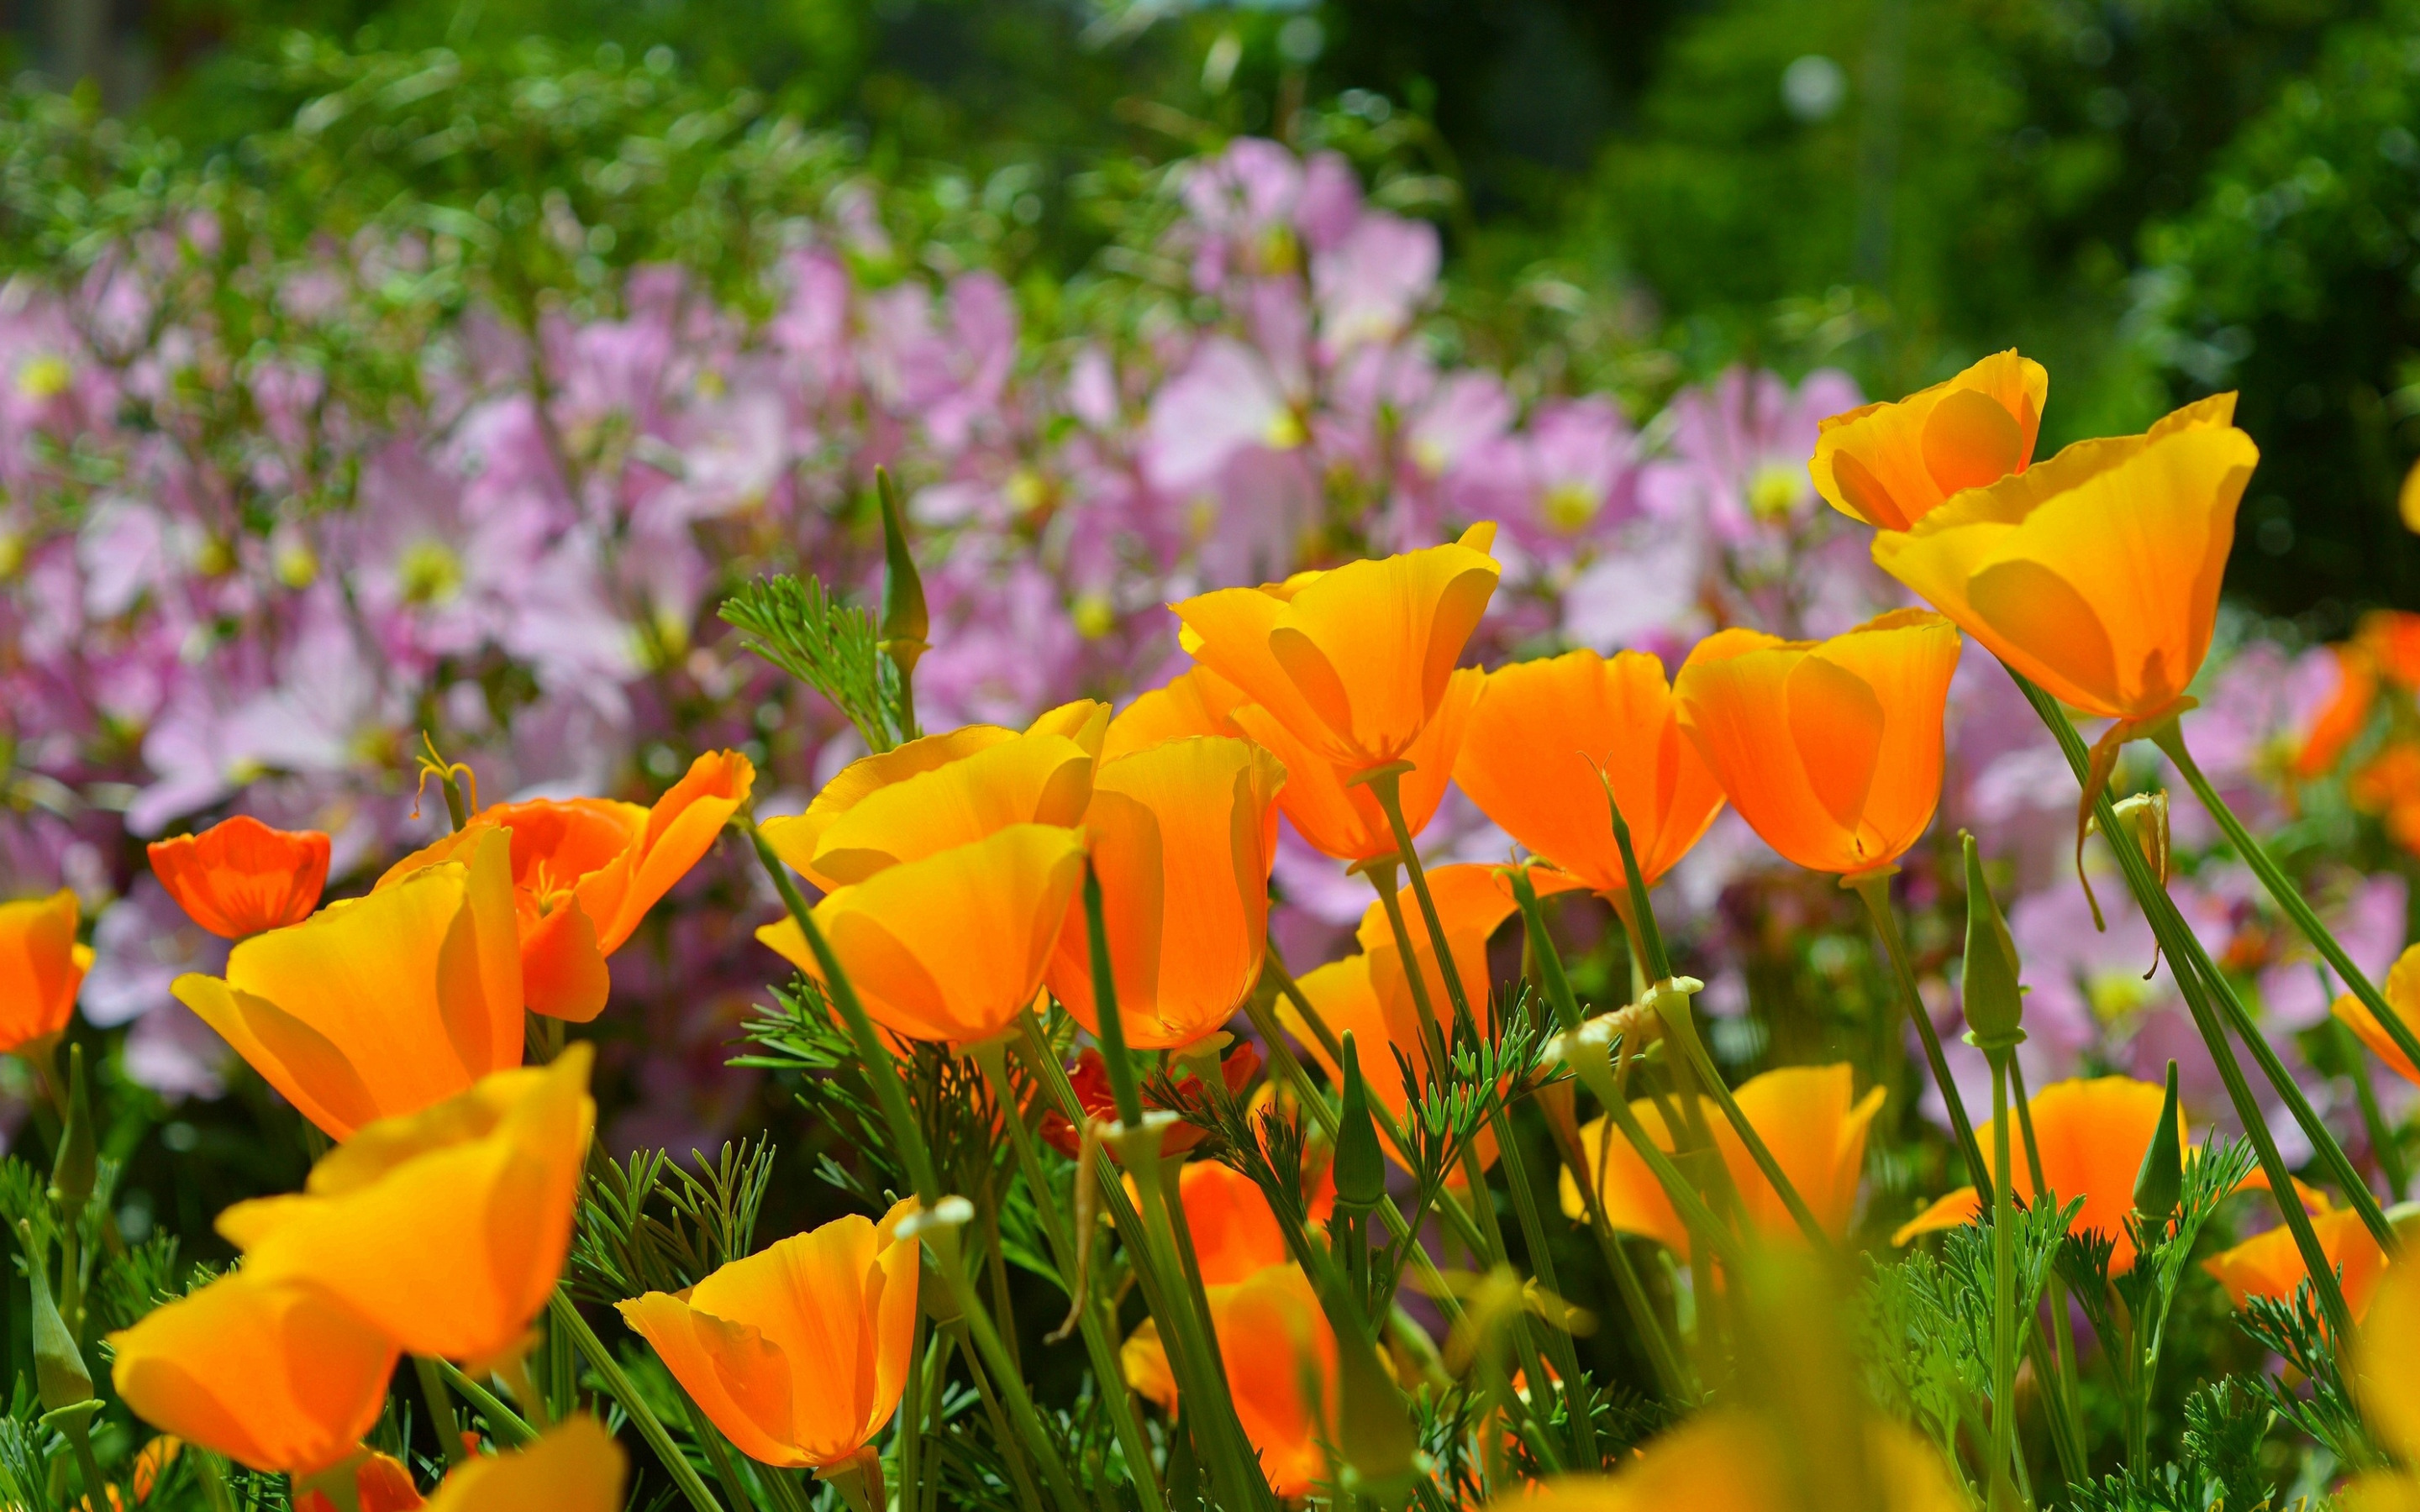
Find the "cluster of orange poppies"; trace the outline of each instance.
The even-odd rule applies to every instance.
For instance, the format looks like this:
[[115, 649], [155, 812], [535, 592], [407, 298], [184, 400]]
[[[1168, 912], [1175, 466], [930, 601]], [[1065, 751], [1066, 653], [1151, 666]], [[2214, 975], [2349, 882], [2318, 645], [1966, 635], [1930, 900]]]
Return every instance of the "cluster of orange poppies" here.
[[[1816, 643], [1727, 628], [1699, 644], [1670, 681], [1654, 656], [1583, 651], [1485, 671], [1456, 667], [1497, 585], [1491, 526], [1445, 545], [1174, 604], [1193, 669], [1120, 711], [1079, 701], [1016, 730], [975, 724], [864, 756], [761, 839], [823, 897], [757, 937], [904, 1043], [977, 1048], [1017, 1032], [1045, 992], [1097, 1035], [1110, 985], [1125, 1048], [1199, 1055], [1263, 983], [1277, 820], [1377, 883], [1353, 954], [1291, 980], [1276, 1021], [1340, 1088], [1357, 1076], [1392, 1121], [1409, 1111], [1395, 1056], [1441, 1076], [1454, 1004], [1485, 996], [1488, 939], [1532, 890], [1602, 893], [1635, 930], [1630, 872], [1650, 887], [1695, 845], [1726, 800], [1784, 857], [1871, 887], [1930, 826], [1941, 784], [1944, 702], [1966, 634], [2070, 707], [2114, 720], [2097, 762], [2182, 712], [2209, 645], [2235, 508], [2257, 457], [2225, 394], [2183, 408], [2139, 436], [2087, 441], [2032, 464], [2047, 375], [2009, 351], [1920, 393], [1827, 420], [1810, 467], [1825, 500], [1875, 529], [1874, 560], [1925, 601]], [[547, 1413], [519, 1362], [561, 1273], [593, 1116], [582, 1047], [520, 1070], [528, 1014], [584, 1023], [607, 1002], [610, 956], [748, 801], [754, 774], [742, 757], [708, 754], [652, 809], [580, 799], [477, 809], [357, 900], [318, 907], [328, 841], [240, 820], [152, 849], [160, 880], [202, 926], [238, 940], [223, 978], [185, 976], [175, 992], [335, 1144], [300, 1195], [239, 1205], [218, 1222], [244, 1263], [115, 1337], [117, 1390], [146, 1419], [191, 1442], [307, 1486], [339, 1475], [370, 1505], [396, 1473], [359, 1448], [400, 1352], [501, 1379], [537, 1426]], [[849, 1216], [620, 1307], [708, 1421], [752, 1459], [879, 1487], [876, 1439], [902, 1399], [918, 1318], [919, 1237], [936, 1220], [910, 1198], [878, 1221]], [[1642, 1097], [1581, 1128], [1559, 1106], [1563, 1210], [1690, 1255], [1693, 1236], [1653, 1156], [1708, 1130], [1748, 1230], [1778, 1240], [1852, 1224], [1868, 1129], [1885, 1096], [1835, 1065], [1769, 1071], [1714, 1103]], [[1235, 1416], [1278, 1493], [1298, 1495], [1330, 1473], [1341, 1358], [1337, 1335], [1260, 1189], [1223, 1166], [1195, 1162], [1175, 1181]], [[2043, 1186], [2086, 1201], [2075, 1225], [2118, 1234], [2162, 1089], [2112, 1078], [2048, 1087], [2032, 1100]], [[83, 965], [72, 896], [0, 907], [0, 1007], [9, 1045], [36, 1057], [64, 1028]], [[576, 1418], [518, 1453], [459, 1470], [429, 1505], [607, 1506], [622, 1471], [602, 1432]], [[1419, 872], [1410, 849], [1452, 780], [1544, 865], [1519, 875], [1480, 865]], [[2235, 1294], [2291, 1292], [2300, 1256], [2269, 1235], [2211, 1263]], [[1681, 1455], [1739, 1460], [1745, 1427], [1713, 1422], [1651, 1452], [1611, 1495], [1640, 1495]], [[1153, 1321], [1118, 1356], [1132, 1389], [1174, 1412], [1178, 1383]], [[2320, 1212], [2348, 1289], [2366, 1301], [2384, 1261], [2366, 1229]], [[1946, 1196], [1898, 1238], [1967, 1220], [1973, 1189]], [[1908, 1505], [1929, 1505], [1941, 1469], [1908, 1444]], [[1408, 866], [1429, 931], [1407, 925], [1393, 878]], [[1100, 884], [1097, 928], [1081, 896], [1088, 871]]]

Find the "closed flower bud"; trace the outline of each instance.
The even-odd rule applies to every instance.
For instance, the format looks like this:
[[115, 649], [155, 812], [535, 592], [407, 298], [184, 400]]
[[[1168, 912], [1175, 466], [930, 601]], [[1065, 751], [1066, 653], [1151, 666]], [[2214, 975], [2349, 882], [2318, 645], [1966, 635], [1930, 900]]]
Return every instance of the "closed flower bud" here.
[[2164, 1095], [2160, 1121], [2155, 1127], [2133, 1184], [2133, 1210], [2147, 1227], [2164, 1225], [2177, 1210], [2181, 1191], [2183, 1165], [2180, 1122], [2180, 1089], [2178, 1063], [2172, 1059], [2167, 1063]]
[[1971, 1041], [1996, 1059], [2023, 1040], [2021, 969], [2014, 942], [1988, 887], [1975, 837], [1962, 832], [1967, 896], [1967, 916], [1962, 984], [1962, 1001]]
[[1355, 1217], [1372, 1211], [1385, 1196], [1385, 1158], [1370, 1109], [1362, 1066], [1352, 1031], [1343, 1033], [1343, 1085], [1333, 1167], [1337, 1209]]

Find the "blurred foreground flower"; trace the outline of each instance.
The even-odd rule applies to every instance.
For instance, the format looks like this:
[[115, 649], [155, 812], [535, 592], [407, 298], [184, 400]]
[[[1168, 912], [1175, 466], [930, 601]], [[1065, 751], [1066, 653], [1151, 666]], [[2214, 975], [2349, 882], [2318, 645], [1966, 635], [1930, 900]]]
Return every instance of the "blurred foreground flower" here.
[[[1272, 1489], [1281, 1497], [1301, 1497], [1330, 1472], [1326, 1445], [1335, 1440], [1338, 1402], [1338, 1342], [1307, 1277], [1295, 1265], [1269, 1265], [1238, 1283], [1205, 1287], [1216, 1340], [1236, 1412]], [[1123, 1347], [1121, 1356], [1128, 1385], [1173, 1415], [1178, 1409], [1177, 1390], [1154, 1320], [1147, 1319]]]

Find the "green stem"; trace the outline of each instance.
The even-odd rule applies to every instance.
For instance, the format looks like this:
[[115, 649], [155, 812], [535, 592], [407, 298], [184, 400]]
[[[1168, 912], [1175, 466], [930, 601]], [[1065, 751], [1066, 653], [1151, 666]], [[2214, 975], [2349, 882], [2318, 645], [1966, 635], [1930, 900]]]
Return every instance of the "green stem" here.
[[535, 1441], [538, 1435], [520, 1416], [489, 1391], [448, 1362], [435, 1361], [437, 1374], [444, 1385], [462, 1397], [487, 1421], [491, 1435], [509, 1447], [518, 1447]]
[[2405, 1197], [2410, 1179], [2396, 1131], [2385, 1118], [2376, 1093], [2365, 1047], [2340, 1020], [2332, 1020], [2333, 1032], [2349, 1070], [2366, 1135], [2391, 1195], [2398, 1203]]
[[[2228, 1025], [2248, 1051], [2385, 1254], [2391, 1258], [2398, 1256], [2402, 1242], [2370, 1188], [2243, 1007], [2232, 986], [2216, 968], [2195, 937], [2195, 962]], [[2411, 1033], [2319, 921], [2300, 895], [2244, 830], [2193, 762], [2178, 728], [2171, 723], [2153, 738], [2175, 763], [2238, 850], [2310, 941], [2368, 1005], [2399, 1045]], [[2139, 847], [2118, 844], [2119, 831], [2104, 825], [2114, 849], [2139, 851]]]
[[[2054, 1267], [2047, 1281], [2048, 1304], [2052, 1316], [2046, 1326], [2037, 1317], [2037, 1369], [2053, 1386], [2053, 1443], [2065, 1479], [2071, 1484], [2080, 1483], [2087, 1473], [2085, 1431], [2079, 1412], [2080, 1381], [2065, 1281]], [[2037, 1200], [2056, 1200], [2046, 1178], [2030, 1109], [2030, 1103], [2020, 1058], [2009, 1057], [2010, 1100], [2017, 1119]]]
[[1996, 1509], [2014, 1501], [2009, 1474], [2014, 1443], [2016, 1350], [2014, 1219], [2011, 1185], [2008, 1063], [2011, 1053], [2004, 1047], [1991, 1053], [1993, 1104], [1993, 1279], [1991, 1501]]
[[[2350, 1317], [2340, 1286], [2294, 1189], [2291, 1172], [2281, 1155], [2207, 992], [2210, 985], [2226, 986], [2197, 938], [2181, 918], [2139, 845], [2118, 843], [2109, 846], [2151, 926], [2159, 947], [2176, 965], [2175, 980], [2226, 1087], [2233, 1109], [2254, 1147], [2278, 1209], [2308, 1273], [2333, 1336], [2351, 1337]], [[2089, 760], [2084, 742], [2055, 701], [2013, 668], [2007, 671], [2057, 740], [2079, 783], [2088, 780]], [[2124, 831], [2105, 790], [2095, 798], [2095, 814], [2104, 836], [2118, 837]]]
[[[1659, 1005], [1658, 1011], [1668, 1039], [1677, 1040], [1694, 1077], [1713, 1097], [1768, 1182], [1774, 1187], [1807, 1242], [1820, 1254], [1832, 1254], [1835, 1245], [1719, 1074], [1696, 1030], [1688, 994], [1673, 991], [1678, 1005]], [[1651, 997], [1661, 989], [1651, 988]]]
[[1038, 1512], [1041, 1504], [1026, 1453], [1031, 1445], [1011, 1429], [977, 1349], [970, 1342], [964, 1316], [947, 1326], [958, 1335], [959, 1352], [963, 1355], [992, 1427], [994, 1438], [1011, 1473], [1022, 1512]]
[[450, 1399], [446, 1394], [439, 1363], [427, 1357], [414, 1355], [411, 1362], [448, 1467], [458, 1468], [468, 1461], [469, 1452], [463, 1443]]
[[[1491, 1099], [1497, 1117], [1499, 1158], [1537, 1283], [1559, 1300], [1564, 1297], [1512, 1119], [1498, 1099]], [[1567, 1328], [1549, 1322], [1543, 1326], [1545, 1349], [1561, 1379], [1567, 1401], [1576, 1465], [1596, 1468], [1602, 1461], [1591, 1415], [1588, 1411], [1579, 1360]], [[1539, 1380], [1532, 1384], [1532, 1398], [1543, 1398], [1548, 1383]]]
[[1031, 1131], [1017, 1111], [1018, 1103], [1007, 1072], [1003, 1041], [995, 1038], [969, 1048], [992, 1088], [1010, 1133], [1019, 1167], [1032, 1196], [1071, 1299], [1094, 1373], [1145, 1512], [1166, 1512], [1165, 1496], [1152, 1470], [1147, 1440], [1135, 1414], [1131, 1395], [1123, 1389], [1123, 1371], [1078, 1257], [1078, 1243], [1044, 1170]]
[[1992, 1177], [1920, 992], [1890, 901], [1887, 872], [1874, 872], [1843, 878], [1841, 884], [1854, 890], [1864, 903], [1892, 965], [1903, 1007], [1917, 1028], [1929, 1069], [1944, 1098], [1953, 1134], [1979, 1196], [1989, 1201], [1993, 1185]]
[[2247, 830], [2195, 762], [2184, 742], [2180, 722], [2171, 721], [2152, 735], [2153, 741], [2178, 767], [2200, 802], [2283, 911], [2386, 1031], [2396, 1045], [2414, 1065], [2420, 1065], [2420, 1039], [2383, 995], [2354, 964], [2288, 877]]
[[582, 1317], [566, 1293], [559, 1288], [550, 1299], [550, 1314], [556, 1323], [569, 1331], [576, 1346], [611, 1396], [629, 1418], [695, 1512], [722, 1512], [720, 1504], [675, 1445], [664, 1427], [609, 1350]]

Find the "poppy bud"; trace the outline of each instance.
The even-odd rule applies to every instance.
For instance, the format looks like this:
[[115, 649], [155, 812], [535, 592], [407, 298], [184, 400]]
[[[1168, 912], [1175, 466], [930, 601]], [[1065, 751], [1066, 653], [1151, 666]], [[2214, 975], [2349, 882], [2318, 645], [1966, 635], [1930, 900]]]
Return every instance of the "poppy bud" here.
[[1383, 1198], [1385, 1190], [1385, 1160], [1369, 1106], [1367, 1087], [1351, 1030], [1343, 1035], [1343, 1087], [1332, 1172], [1338, 1209], [1351, 1216], [1368, 1212]]
[[26, 1242], [24, 1249], [33, 1263], [30, 1290], [33, 1305], [32, 1340], [39, 1401], [47, 1412], [57, 1412], [94, 1399], [89, 1369], [52, 1295], [42, 1249], [32, 1242], [30, 1230], [20, 1227]]
[[2164, 1096], [2160, 1121], [2136, 1177], [2133, 1189], [2133, 1210], [2146, 1226], [2165, 1223], [2178, 1208], [2182, 1181], [2182, 1164], [2178, 1063], [2172, 1058], [2167, 1064]]
[[2023, 1006], [2019, 959], [2010, 934], [1985, 881], [1978, 845], [1971, 834], [1962, 832], [1967, 895], [1967, 916], [1962, 984], [1962, 1009], [1969, 1026], [1968, 1040], [1997, 1060], [2024, 1038], [2021, 1024]]
[[927, 645], [929, 620], [926, 601], [920, 576], [907, 541], [904, 513], [895, 485], [886, 469], [876, 470], [884, 533], [886, 569], [878, 630], [883, 649], [898, 669], [904, 687]]

